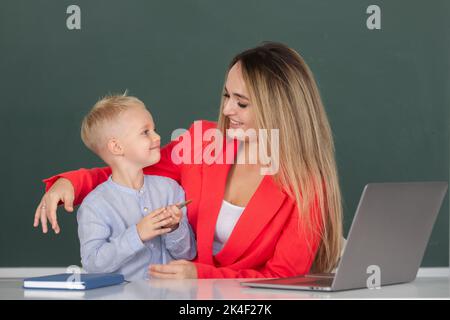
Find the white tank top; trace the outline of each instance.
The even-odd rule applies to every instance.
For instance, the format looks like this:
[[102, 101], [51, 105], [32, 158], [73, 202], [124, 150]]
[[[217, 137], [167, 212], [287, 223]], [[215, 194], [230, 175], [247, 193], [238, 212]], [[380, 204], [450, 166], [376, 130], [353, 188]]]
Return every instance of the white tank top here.
[[213, 255], [215, 255], [221, 250], [228, 239], [237, 222], [245, 208], [231, 204], [223, 199], [221, 208], [219, 212], [214, 235], [213, 250]]

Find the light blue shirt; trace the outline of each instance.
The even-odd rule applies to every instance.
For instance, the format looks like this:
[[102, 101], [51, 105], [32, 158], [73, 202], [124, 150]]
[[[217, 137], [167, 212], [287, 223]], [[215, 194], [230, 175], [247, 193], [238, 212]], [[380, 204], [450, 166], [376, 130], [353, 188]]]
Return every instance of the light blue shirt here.
[[184, 201], [185, 195], [183, 190], [176, 181], [169, 178], [150, 175], [144, 175], [144, 186], [139, 190], [126, 187], [114, 182], [111, 177], [105, 182], [99, 185], [87, 195], [78, 210], [77, 216], [82, 266], [88, 273], [104, 273], [115, 272], [123, 274], [128, 281], [148, 279], [148, 265], [153, 264], [164, 264], [176, 259], [183, 259], [192, 260], [196, 255], [196, 245], [194, 236], [186, 215], [186, 206], [182, 210], [183, 216], [177, 229], [167, 234], [152, 239], [143, 243], [138, 234], [136, 225], [142, 218], [156, 209]]

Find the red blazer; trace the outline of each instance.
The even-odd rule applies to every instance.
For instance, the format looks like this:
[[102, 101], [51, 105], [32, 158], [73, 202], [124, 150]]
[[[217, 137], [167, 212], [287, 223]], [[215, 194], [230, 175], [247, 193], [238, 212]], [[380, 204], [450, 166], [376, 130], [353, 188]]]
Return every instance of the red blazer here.
[[[286, 277], [308, 273], [316, 254], [320, 239], [317, 235], [300, 233], [299, 218], [294, 200], [277, 187], [271, 175], [265, 176], [240, 217], [223, 249], [213, 257], [213, 242], [216, 223], [223, 198], [228, 174], [231, 164], [174, 164], [171, 159], [172, 150], [179, 141], [172, 141], [161, 149], [161, 161], [144, 169], [144, 173], [169, 177], [181, 184], [186, 194], [186, 199], [194, 199], [187, 209], [189, 221], [196, 235], [198, 252], [195, 262], [199, 278], [233, 278]], [[107, 179], [111, 172], [109, 167], [103, 168], [83, 169], [67, 172], [44, 180], [47, 191], [60, 176], [69, 179], [73, 184], [75, 191], [75, 204], [79, 204], [88, 193]], [[202, 133], [207, 129], [216, 127], [216, 122], [201, 121]], [[194, 124], [189, 130], [192, 140], [194, 135]], [[236, 151], [239, 142], [234, 139], [234, 150]], [[200, 150], [203, 151], [208, 142], [203, 142]], [[224, 140], [222, 153], [226, 150], [226, 138]], [[309, 248], [307, 242], [307, 237], [311, 243]], [[192, 160], [196, 155], [192, 152]]]

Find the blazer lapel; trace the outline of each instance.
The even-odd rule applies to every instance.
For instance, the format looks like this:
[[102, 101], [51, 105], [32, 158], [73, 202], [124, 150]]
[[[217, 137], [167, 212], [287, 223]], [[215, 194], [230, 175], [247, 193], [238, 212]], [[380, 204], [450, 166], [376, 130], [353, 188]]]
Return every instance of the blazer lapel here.
[[286, 194], [280, 190], [271, 176], [266, 175], [261, 182], [258, 188], [247, 205], [224, 246], [220, 252], [215, 257], [216, 261], [223, 265], [229, 265], [236, 261], [252, 243], [277, 212], [280, 207], [286, 198]]
[[[225, 159], [226, 154], [225, 150], [233, 150], [235, 156], [239, 143], [237, 140], [230, 140], [224, 137], [223, 149], [214, 156], [215, 160], [212, 164], [203, 164], [202, 169], [203, 181], [197, 221], [197, 236], [198, 262], [213, 264], [213, 245], [215, 228], [225, 191], [227, 177], [232, 164]], [[223, 157], [223, 164], [219, 162], [220, 157]]]

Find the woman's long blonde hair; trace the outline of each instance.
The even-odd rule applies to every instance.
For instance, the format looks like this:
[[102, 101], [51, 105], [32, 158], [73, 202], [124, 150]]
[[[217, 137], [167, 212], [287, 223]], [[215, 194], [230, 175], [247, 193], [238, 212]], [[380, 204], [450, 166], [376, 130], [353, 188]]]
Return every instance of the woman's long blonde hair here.
[[[256, 121], [256, 129], [267, 129], [270, 143], [270, 129], [279, 129], [279, 169], [273, 179], [295, 200], [299, 211], [299, 223], [302, 227], [303, 236], [308, 231], [319, 234], [321, 240], [311, 270], [315, 272], [329, 272], [336, 267], [342, 249], [342, 211], [341, 194], [335, 157], [335, 152], [331, 128], [313, 75], [303, 58], [294, 50], [280, 43], [266, 42], [259, 46], [245, 51], [235, 56], [228, 67], [228, 72], [237, 62], [241, 64], [242, 75], [249, 93]], [[230, 121], [222, 113], [224, 102], [222, 98], [218, 126], [224, 135]], [[311, 214], [313, 208], [320, 208], [320, 215]], [[269, 145], [268, 150], [272, 150]]]

